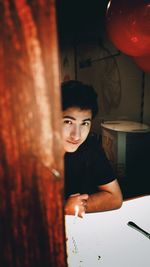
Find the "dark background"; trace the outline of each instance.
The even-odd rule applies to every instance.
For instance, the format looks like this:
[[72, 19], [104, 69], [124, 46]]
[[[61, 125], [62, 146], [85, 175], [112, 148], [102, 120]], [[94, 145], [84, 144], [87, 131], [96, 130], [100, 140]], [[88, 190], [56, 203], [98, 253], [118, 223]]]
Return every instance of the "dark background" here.
[[72, 43], [80, 41], [89, 41], [92, 39], [97, 38], [97, 36], [102, 39], [105, 32], [105, 17], [107, 6], [109, 0], [92, 0], [94, 1], [88, 0], [57, 0], [56, 3], [57, 9], [58, 27], [58, 31], [60, 44]]

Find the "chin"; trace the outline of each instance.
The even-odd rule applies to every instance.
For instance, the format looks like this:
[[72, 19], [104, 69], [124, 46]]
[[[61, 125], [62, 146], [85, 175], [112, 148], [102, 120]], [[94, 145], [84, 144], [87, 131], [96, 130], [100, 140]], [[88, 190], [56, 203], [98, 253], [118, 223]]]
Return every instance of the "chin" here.
[[80, 146], [65, 146], [65, 152], [71, 153], [75, 152], [78, 148]]

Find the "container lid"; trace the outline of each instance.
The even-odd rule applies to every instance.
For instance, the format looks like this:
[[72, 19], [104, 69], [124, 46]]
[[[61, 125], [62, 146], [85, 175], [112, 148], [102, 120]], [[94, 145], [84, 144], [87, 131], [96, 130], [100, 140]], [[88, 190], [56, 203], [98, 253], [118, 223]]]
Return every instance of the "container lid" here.
[[116, 121], [106, 121], [102, 123], [101, 124], [102, 128], [104, 128], [116, 131], [127, 132], [150, 132], [150, 126], [145, 124], [132, 121], [128, 121], [122, 120], [124, 121], [118, 120]]

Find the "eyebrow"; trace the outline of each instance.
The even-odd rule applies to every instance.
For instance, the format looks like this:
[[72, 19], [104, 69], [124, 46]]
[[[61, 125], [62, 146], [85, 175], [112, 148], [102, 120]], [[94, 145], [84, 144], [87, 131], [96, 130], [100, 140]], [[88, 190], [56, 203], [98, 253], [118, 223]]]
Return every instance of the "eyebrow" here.
[[[74, 117], [70, 116], [63, 116], [64, 120], [66, 117], [66, 119], [70, 119], [75, 121], [76, 119]], [[91, 118], [87, 118], [81, 121], [84, 121], [82, 122], [87, 121], [91, 121]]]

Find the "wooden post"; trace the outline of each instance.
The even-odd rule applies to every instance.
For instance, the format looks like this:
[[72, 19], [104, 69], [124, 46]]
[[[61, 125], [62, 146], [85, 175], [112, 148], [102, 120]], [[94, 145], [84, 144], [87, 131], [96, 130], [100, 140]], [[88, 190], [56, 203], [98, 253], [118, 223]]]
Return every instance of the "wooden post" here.
[[54, 0], [34, 0], [30, 1], [22, 0], [6, 0], [0, 2], [0, 267], [66, 267], [65, 236], [64, 226], [63, 203], [64, 175], [63, 166], [63, 152], [61, 140], [61, 117], [59, 67], [58, 56], [57, 31]]

